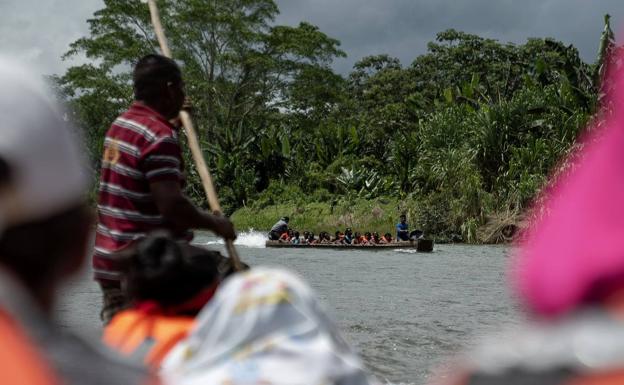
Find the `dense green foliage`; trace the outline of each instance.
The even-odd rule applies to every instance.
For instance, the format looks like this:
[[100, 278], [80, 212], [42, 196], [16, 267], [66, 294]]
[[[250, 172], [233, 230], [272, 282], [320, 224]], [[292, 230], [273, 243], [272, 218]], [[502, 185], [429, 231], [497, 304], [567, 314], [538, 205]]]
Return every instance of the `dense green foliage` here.
[[[361, 207], [367, 201], [394, 202], [392, 216], [409, 207], [414, 213], [413, 222], [439, 237], [460, 238], [472, 242], [485, 239], [478, 230], [502, 215], [507, 218], [521, 212], [541, 188], [554, 165], [570, 151], [580, 130], [587, 124], [599, 99], [598, 82], [603, 66], [605, 47], [597, 64], [584, 64], [575, 48], [550, 39], [531, 39], [522, 45], [507, 44], [452, 30], [442, 31], [424, 54], [405, 67], [397, 59], [382, 54], [361, 59], [346, 77], [331, 71], [332, 59], [344, 55], [337, 42], [306, 22], [292, 28], [272, 23], [279, 10], [272, 0], [174, 0], [158, 2], [173, 52], [184, 69], [187, 91], [194, 103], [196, 119], [207, 161], [214, 172], [224, 206], [229, 214], [244, 205], [247, 215], [280, 203], [294, 217], [314, 202], [327, 207]], [[66, 56], [85, 54], [92, 63], [70, 69], [57, 79], [85, 132], [95, 169], [98, 165], [103, 134], [111, 122], [131, 101], [130, 68], [140, 56], [156, 49], [147, 7], [138, 0], [105, 0], [105, 7], [90, 20], [91, 35], [75, 42]], [[204, 203], [197, 175], [190, 169], [188, 192], [198, 203]], [[607, 26], [602, 46], [608, 47], [614, 38]]]

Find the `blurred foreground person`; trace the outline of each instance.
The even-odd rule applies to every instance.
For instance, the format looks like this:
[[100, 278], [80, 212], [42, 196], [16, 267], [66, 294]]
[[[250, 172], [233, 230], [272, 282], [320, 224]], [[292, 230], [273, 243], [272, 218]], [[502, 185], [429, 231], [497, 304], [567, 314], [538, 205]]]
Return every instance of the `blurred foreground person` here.
[[104, 340], [107, 344], [129, 358], [137, 360], [157, 369], [165, 355], [181, 340], [185, 338], [194, 324], [195, 317], [213, 296], [222, 278], [232, 273], [231, 264], [217, 252], [193, 246], [183, 242], [177, 242], [165, 234], [155, 234], [140, 241], [128, 250], [127, 282], [126, 286], [132, 305], [129, 309], [117, 313], [105, 329]]
[[83, 162], [63, 115], [57, 108], [50, 94], [34, 75], [0, 57], [0, 112], [2, 119], [0, 134], [0, 384], [36, 384], [52, 383], [65, 384], [146, 384], [151, 382], [144, 371], [119, 361], [112, 356], [62, 330], [51, 318], [57, 288], [83, 265], [93, 218], [85, 200], [89, 177], [82, 168]]
[[[594, 130], [589, 130], [581, 151], [570, 159], [566, 170], [553, 185], [548, 187], [541, 205], [534, 212], [535, 218], [515, 256], [511, 271], [516, 294], [533, 320], [522, 329], [494, 337], [470, 354], [463, 366], [463, 375], [453, 384], [474, 384], [601, 385], [624, 384], [624, 199], [624, 150], [624, 77], [621, 72], [611, 79], [615, 91], [610, 98], [604, 113], [605, 118]], [[585, 229], [579, 234], [578, 228]]]
[[234, 384], [241, 385], [262, 384], [285, 385], [308, 384], [365, 385], [375, 383], [366, 374], [360, 360], [342, 338], [337, 328], [320, 306], [310, 288], [293, 274], [281, 270], [262, 268], [257, 268], [241, 274], [237, 274], [226, 280], [198, 318], [196, 327], [186, 340], [177, 345], [164, 361], [162, 375], [172, 383], [185, 385], [204, 384]]
[[232, 239], [236, 237], [232, 223], [227, 218], [210, 214], [196, 207], [183, 193], [185, 181], [182, 152], [178, 138], [178, 128], [170, 122], [178, 116], [185, 100], [184, 85], [181, 71], [176, 62], [163, 56], [151, 54], [141, 58], [136, 65], [133, 72], [134, 101], [130, 108], [115, 120], [107, 132], [105, 137], [98, 201], [98, 222], [93, 260], [94, 276], [102, 288], [104, 301], [101, 317], [106, 323], [117, 312], [128, 306], [127, 299], [120, 286], [121, 278], [118, 253], [134, 241], [154, 231], [163, 230], [169, 231], [179, 239], [190, 241], [193, 237], [191, 229], [197, 228], [209, 230], [226, 239]]

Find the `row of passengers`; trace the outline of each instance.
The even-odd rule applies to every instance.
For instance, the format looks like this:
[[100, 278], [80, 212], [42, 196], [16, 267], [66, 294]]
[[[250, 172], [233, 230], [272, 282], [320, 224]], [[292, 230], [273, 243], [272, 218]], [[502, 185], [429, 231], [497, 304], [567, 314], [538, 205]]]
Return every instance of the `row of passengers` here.
[[324, 239], [330, 243], [339, 244], [360, 244], [364, 245], [369, 244], [386, 244], [394, 241], [390, 233], [386, 233], [381, 237], [378, 232], [367, 232], [363, 234], [357, 232], [353, 233], [351, 229], [347, 228], [344, 233], [337, 231], [335, 232], [334, 237], [330, 237], [328, 233], [324, 232]]
[[345, 232], [336, 231], [333, 237], [327, 232], [321, 232], [317, 238], [314, 233], [305, 231], [302, 238], [299, 232], [289, 229], [279, 237], [279, 241], [295, 244], [360, 244], [364, 245], [371, 244], [386, 244], [394, 241], [390, 233], [387, 233], [381, 236], [376, 232], [373, 233], [369, 232], [362, 234], [358, 232], [354, 233], [348, 227]]
[[[392, 236], [387, 232], [382, 238], [376, 233], [366, 233], [362, 235], [358, 233], [353, 234], [350, 228], [347, 228], [344, 234], [337, 231], [333, 239], [326, 233], [321, 233], [318, 240], [313, 237], [304, 235], [303, 243], [334, 243], [334, 242], [351, 244], [354, 243], [387, 243], [392, 242]], [[284, 216], [272, 227], [268, 235], [269, 240], [297, 243], [301, 242], [298, 234], [289, 228], [289, 217]], [[415, 240], [423, 236], [423, 232], [419, 230], [409, 231], [409, 225], [407, 224], [406, 215], [402, 214], [400, 217], [400, 221], [396, 226], [396, 241], [404, 241]]]

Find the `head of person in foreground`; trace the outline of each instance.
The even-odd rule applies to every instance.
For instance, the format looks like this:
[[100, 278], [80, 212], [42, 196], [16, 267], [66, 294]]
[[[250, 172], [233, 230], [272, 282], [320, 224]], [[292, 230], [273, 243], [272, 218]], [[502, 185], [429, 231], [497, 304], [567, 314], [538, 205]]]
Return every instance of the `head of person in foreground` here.
[[0, 57], [0, 113], [3, 118], [0, 140], [0, 266], [7, 271], [29, 291], [44, 311], [50, 311], [56, 287], [71, 274], [79, 270], [86, 255], [88, 236], [93, 218], [86, 202], [86, 194], [90, 177], [83, 167], [84, 163], [74, 136], [75, 132], [41, 80], [18, 65]]

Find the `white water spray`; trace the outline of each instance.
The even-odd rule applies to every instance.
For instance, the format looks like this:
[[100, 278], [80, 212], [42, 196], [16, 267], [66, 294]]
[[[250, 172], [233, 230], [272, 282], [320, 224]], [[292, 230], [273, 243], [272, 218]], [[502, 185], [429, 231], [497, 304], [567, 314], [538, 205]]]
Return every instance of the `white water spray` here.
[[[252, 229], [238, 233], [238, 237], [234, 243], [237, 246], [252, 248], [265, 248], [265, 243], [267, 239], [267, 235], [265, 232], [261, 232]], [[223, 238], [217, 240], [209, 241], [202, 244], [206, 245], [220, 245], [224, 244]]]

